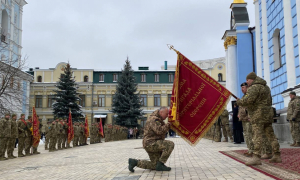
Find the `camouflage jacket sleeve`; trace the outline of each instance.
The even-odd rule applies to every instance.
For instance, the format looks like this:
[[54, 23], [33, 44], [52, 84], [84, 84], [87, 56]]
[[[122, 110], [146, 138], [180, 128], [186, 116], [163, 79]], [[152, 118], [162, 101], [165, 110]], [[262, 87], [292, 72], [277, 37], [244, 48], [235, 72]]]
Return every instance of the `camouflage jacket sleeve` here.
[[248, 115], [246, 110], [247, 109], [241, 106], [239, 108], [238, 114], [240, 122], [241, 121], [247, 121], [248, 119]]
[[153, 120], [155, 119], [151, 120], [149, 126], [150, 124], [151, 129], [158, 135], [162, 135], [167, 133], [169, 129], [169, 125], [167, 124], [162, 125], [162, 123], [158, 120]]
[[293, 113], [292, 118], [297, 118], [297, 116], [300, 112], [300, 100], [299, 99], [295, 99], [294, 102], [294, 109]]
[[257, 99], [258, 94], [259, 90], [258, 92], [258, 87], [255, 85], [254, 85], [250, 87], [247, 91], [246, 95], [245, 95], [240, 99], [237, 100], [237, 105], [246, 107], [250, 105], [253, 105], [254, 104], [256, 99]]

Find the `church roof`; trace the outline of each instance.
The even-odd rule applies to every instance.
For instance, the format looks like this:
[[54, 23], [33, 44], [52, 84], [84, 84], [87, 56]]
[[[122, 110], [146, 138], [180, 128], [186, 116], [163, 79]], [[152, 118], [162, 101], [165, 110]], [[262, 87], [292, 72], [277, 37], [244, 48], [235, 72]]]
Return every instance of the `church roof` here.
[[247, 8], [245, 7], [236, 7], [232, 8], [233, 15], [235, 20], [235, 23], [247, 23], [251, 22], [249, 20], [248, 11], [247, 13]]

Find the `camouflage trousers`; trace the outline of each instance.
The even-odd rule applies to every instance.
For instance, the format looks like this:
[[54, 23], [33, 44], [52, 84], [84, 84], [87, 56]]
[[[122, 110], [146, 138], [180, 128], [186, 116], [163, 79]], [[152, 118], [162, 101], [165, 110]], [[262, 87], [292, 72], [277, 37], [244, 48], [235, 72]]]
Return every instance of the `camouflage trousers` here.
[[74, 136], [73, 143], [73, 147], [75, 147], [79, 145], [79, 137], [78, 136]]
[[45, 149], [46, 151], [49, 147], [49, 141], [50, 139], [48, 135], [46, 135], [45, 138]]
[[90, 137], [90, 144], [92, 144], [96, 143], [96, 140], [95, 135], [91, 134]]
[[57, 138], [55, 137], [50, 137], [49, 151], [56, 150], [56, 148]]
[[12, 157], [13, 156], [13, 152], [15, 147], [16, 138], [9, 138], [7, 146], [7, 153], [8, 157]]
[[225, 138], [225, 140], [228, 140], [228, 135], [231, 140], [233, 140], [233, 138], [232, 133], [230, 129], [229, 124], [225, 124], [227, 125], [222, 125], [222, 129], [223, 135]]
[[242, 123], [244, 135], [244, 138], [246, 142], [248, 150], [248, 153], [251, 153], [249, 154], [253, 153], [254, 147], [254, 145], [252, 139], [253, 138], [252, 133], [252, 127], [250, 122], [248, 121], [243, 121]]
[[23, 153], [23, 152], [25, 145], [25, 137], [18, 137], [18, 155], [22, 155]]
[[221, 142], [222, 135], [221, 130], [221, 126], [219, 125], [214, 126], [216, 127], [212, 127], [213, 129], [213, 133], [214, 141], [217, 142]]
[[172, 141], [166, 140], [159, 140], [154, 143], [145, 147], [145, 149], [149, 156], [150, 160], [151, 161], [143, 160], [139, 160], [137, 166], [138, 167], [144, 169], [149, 169], [154, 170], [156, 169], [156, 165], [158, 161], [163, 162], [161, 163], [166, 163], [173, 150], [175, 145], [174, 144]]
[[62, 149], [62, 138], [63, 134], [59, 134], [58, 136], [57, 134], [57, 147], [58, 149]]
[[294, 142], [300, 142], [300, 122], [292, 121], [290, 119], [290, 124], [291, 134]]
[[0, 140], [0, 158], [1, 158], [5, 157], [5, 153], [7, 150], [7, 143], [8, 145], [9, 138], [1, 137]]
[[266, 154], [272, 154], [272, 146], [269, 141], [266, 135], [264, 133], [263, 137], [261, 151], [261, 155]]
[[30, 154], [30, 149], [32, 146], [32, 136], [29, 136], [25, 138], [25, 154], [28, 155]]
[[37, 151], [38, 147], [37, 145], [37, 147], [33, 147], [33, 154], [35, 154], [39, 151]]
[[270, 142], [274, 154], [280, 153], [280, 149], [279, 151], [280, 146], [276, 137], [271, 123], [254, 123], [256, 124], [252, 124], [253, 137], [254, 151], [253, 153], [259, 156], [261, 155], [262, 147], [263, 149], [264, 139], [264, 134], [267, 138], [268, 142]]

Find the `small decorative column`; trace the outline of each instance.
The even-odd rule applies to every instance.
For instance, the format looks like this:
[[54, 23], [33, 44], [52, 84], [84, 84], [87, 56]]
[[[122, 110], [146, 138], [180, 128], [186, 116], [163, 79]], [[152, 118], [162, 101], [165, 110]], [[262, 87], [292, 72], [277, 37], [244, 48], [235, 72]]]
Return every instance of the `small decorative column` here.
[[257, 75], [261, 77], [262, 77], [262, 69], [261, 52], [261, 47], [260, 40], [261, 40], [260, 36], [261, 32], [260, 25], [260, 21], [259, 12], [260, 14], [259, 7], [259, 2], [258, 0], [254, 0], [255, 10], [255, 27], [256, 35], [255, 39], [256, 47], [256, 67]]

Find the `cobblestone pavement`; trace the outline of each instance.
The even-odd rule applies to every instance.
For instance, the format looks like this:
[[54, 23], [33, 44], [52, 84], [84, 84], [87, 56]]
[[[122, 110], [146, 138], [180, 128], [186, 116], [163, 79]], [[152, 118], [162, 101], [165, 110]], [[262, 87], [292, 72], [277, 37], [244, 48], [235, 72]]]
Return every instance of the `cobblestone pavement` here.
[[[235, 145], [231, 143], [212, 143], [210, 140], [202, 139], [196, 147], [192, 147], [186, 143], [182, 138], [170, 138], [175, 144], [175, 148], [171, 156], [166, 165], [172, 167], [171, 172], [158, 172], [136, 168], [134, 173], [130, 173], [127, 168], [128, 164], [128, 158], [148, 159], [146, 152], [140, 148], [142, 145], [142, 140], [129, 140], [96, 144], [58, 151], [50, 153], [44, 150], [43, 146], [39, 146], [40, 155], [36, 155], [4, 161], [0, 161], [0, 179], [10, 180], [25, 179], [37, 179], [41, 180], [52, 179], [68, 179], [81, 180], [85, 179], [130, 180], [166, 179], [170, 180], [179, 179], [212, 179], [223, 180], [236, 179], [241, 180], [260, 179], [271, 179], [271, 178], [248, 167], [218, 152], [223, 151], [245, 149], [245, 144], [239, 145]], [[17, 154], [16, 148], [14, 153]]]

